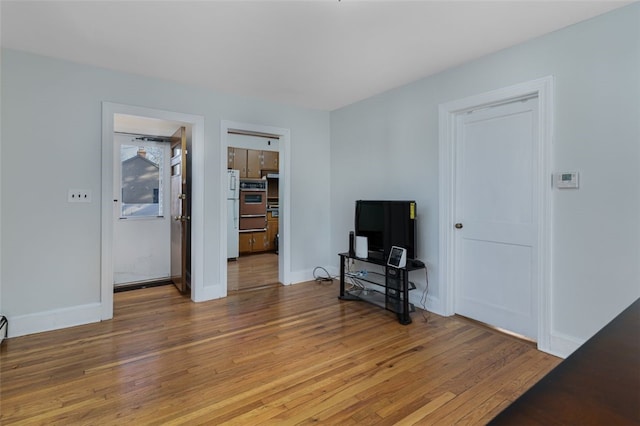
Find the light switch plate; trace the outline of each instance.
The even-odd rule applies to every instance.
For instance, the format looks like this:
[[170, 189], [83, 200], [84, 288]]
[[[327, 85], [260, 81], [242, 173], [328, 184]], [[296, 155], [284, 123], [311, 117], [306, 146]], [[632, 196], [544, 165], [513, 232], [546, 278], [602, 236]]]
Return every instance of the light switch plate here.
[[68, 202], [73, 203], [91, 203], [92, 199], [92, 195], [91, 190], [81, 189], [69, 189], [68, 194]]

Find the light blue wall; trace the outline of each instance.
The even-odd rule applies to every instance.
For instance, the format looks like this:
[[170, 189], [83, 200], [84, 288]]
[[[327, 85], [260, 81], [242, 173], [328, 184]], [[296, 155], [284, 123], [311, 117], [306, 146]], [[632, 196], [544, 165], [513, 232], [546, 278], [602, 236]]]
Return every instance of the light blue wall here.
[[[100, 203], [79, 206], [66, 203], [67, 189], [81, 186], [100, 194], [101, 101], [107, 101], [205, 116], [205, 277], [214, 280], [219, 269], [217, 222], [222, 196], [219, 192], [220, 119], [291, 129], [292, 179], [291, 203], [292, 271], [299, 276], [309, 275], [315, 265], [337, 265], [337, 253], [347, 249], [348, 231], [353, 229], [353, 202], [359, 198], [410, 198], [418, 200], [419, 255], [430, 267], [430, 294], [436, 303], [442, 289], [438, 279], [438, 104], [553, 74], [556, 84], [556, 120], [552, 169], [581, 171], [581, 189], [553, 194], [553, 290], [552, 327], [555, 334], [576, 342], [586, 339], [640, 294], [640, 6], [636, 4], [371, 98], [331, 113], [297, 108], [106, 70], [9, 50], [2, 50], [1, 91], [2, 95], [1, 222], [1, 313], [12, 316], [37, 314], [99, 302], [100, 287]], [[418, 300], [425, 281], [418, 279], [421, 288], [414, 295]]]
[[[221, 158], [220, 121], [225, 120], [291, 129], [291, 269], [294, 276], [311, 278], [314, 266], [329, 264], [329, 163], [329, 113], [217, 93], [204, 89], [92, 67], [11, 50], [2, 50], [2, 89], [2, 277], [2, 313], [11, 317], [38, 315], [100, 302], [101, 158], [101, 102], [106, 101], [203, 116], [205, 121], [204, 253], [205, 257], [204, 286], [217, 285], [218, 269], [227, 265], [220, 262], [219, 239], [220, 204], [223, 200], [219, 182]], [[66, 201], [68, 188], [91, 189], [94, 201], [90, 204], [70, 204]]]
[[[584, 341], [640, 295], [640, 3], [610, 13], [371, 98], [331, 113], [331, 160], [332, 250], [337, 253], [346, 249], [348, 231], [353, 230], [353, 202], [359, 198], [416, 199], [418, 207], [419, 256], [430, 266], [430, 295], [433, 309], [443, 309], [438, 304], [444, 287], [438, 281], [438, 104], [550, 75], [556, 77], [555, 134], [552, 150], [553, 171], [578, 170], [581, 174], [581, 188], [576, 191], [553, 191], [553, 202], [552, 329], [554, 336], [574, 343]], [[420, 285], [414, 295], [416, 303], [424, 288], [424, 279], [417, 278]]]

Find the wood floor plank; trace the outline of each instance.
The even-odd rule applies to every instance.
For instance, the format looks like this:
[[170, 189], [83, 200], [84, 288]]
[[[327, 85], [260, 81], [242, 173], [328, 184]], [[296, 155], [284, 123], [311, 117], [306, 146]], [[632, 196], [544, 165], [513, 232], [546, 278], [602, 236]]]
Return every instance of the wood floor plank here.
[[227, 287], [229, 291], [240, 291], [268, 286], [272, 286], [278, 283], [278, 255], [273, 252], [256, 254], [243, 255], [234, 260], [227, 261]]
[[20, 424], [243, 424], [451, 424], [457, 422], [481, 425], [527, 389], [560, 361], [525, 342], [455, 317], [444, 318], [431, 313], [426, 323], [420, 311], [413, 314], [414, 323], [403, 327], [394, 314], [368, 304], [338, 300], [338, 285], [307, 283], [231, 293], [227, 298], [195, 304], [168, 285], [114, 294], [114, 320], [5, 340], [0, 350], [0, 423], [4, 425]]

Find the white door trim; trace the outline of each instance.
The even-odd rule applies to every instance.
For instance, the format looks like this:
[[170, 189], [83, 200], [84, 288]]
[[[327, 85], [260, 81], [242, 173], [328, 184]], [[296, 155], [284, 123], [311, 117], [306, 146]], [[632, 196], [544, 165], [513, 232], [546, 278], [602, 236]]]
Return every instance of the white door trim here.
[[[279, 136], [279, 204], [279, 242], [278, 273], [279, 281], [286, 286], [292, 283], [290, 247], [290, 192], [291, 188], [290, 169], [290, 129], [230, 121], [221, 119], [221, 157], [220, 194], [226, 194], [227, 174], [227, 161], [228, 157], [227, 150], [229, 145], [228, 136], [229, 129], [270, 134]], [[222, 218], [219, 231], [221, 236], [220, 241], [221, 265], [226, 265], [227, 261], [227, 211], [226, 204], [223, 199], [220, 203], [220, 217]], [[227, 292], [227, 267], [220, 267], [220, 281], [223, 286], [225, 296]]]
[[114, 211], [113, 204], [113, 165], [114, 159], [113, 148], [114, 114], [124, 114], [180, 122], [191, 125], [192, 131], [192, 235], [191, 247], [192, 253], [191, 278], [191, 300], [196, 301], [207, 300], [204, 285], [204, 185], [204, 116], [194, 115], [108, 102], [102, 102], [102, 174], [101, 209], [101, 320], [113, 318], [113, 217]]
[[542, 78], [439, 105], [439, 255], [439, 280], [441, 292], [441, 308], [444, 315], [454, 315], [455, 279], [454, 215], [455, 211], [455, 171], [456, 116], [472, 110], [525, 97], [537, 96], [539, 116], [538, 167], [537, 173], [540, 190], [537, 195], [538, 217], [538, 266], [538, 335], [537, 342], [539, 350], [550, 352], [551, 318], [551, 177], [551, 150], [553, 130], [554, 81], [552, 75]]

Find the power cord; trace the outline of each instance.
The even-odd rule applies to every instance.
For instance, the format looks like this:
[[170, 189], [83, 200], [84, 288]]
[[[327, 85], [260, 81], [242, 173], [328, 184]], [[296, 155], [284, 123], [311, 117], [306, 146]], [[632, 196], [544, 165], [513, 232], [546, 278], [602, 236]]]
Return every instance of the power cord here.
[[0, 316], [0, 328], [1, 330], [4, 326], [4, 336], [3, 340], [7, 338], [8, 336], [8, 321], [6, 317], [4, 316]]
[[[336, 277], [331, 276], [327, 270], [324, 267], [318, 266], [314, 268], [313, 273], [314, 279], [318, 284], [328, 283], [328, 285], [331, 285]], [[323, 276], [317, 275], [317, 270], [322, 270], [327, 275]]]
[[[425, 269], [426, 283], [420, 302], [422, 306], [423, 310], [422, 311], [422, 315], [425, 323], [428, 323], [430, 318], [430, 312], [428, 311], [426, 307], [428, 290], [429, 286], [428, 269], [426, 265], [425, 264]], [[425, 314], [426, 311], [426, 316]]]
[[348, 263], [345, 273], [345, 290], [352, 291], [358, 290], [365, 291], [366, 287], [363, 282], [357, 279], [352, 273], [352, 264]]

